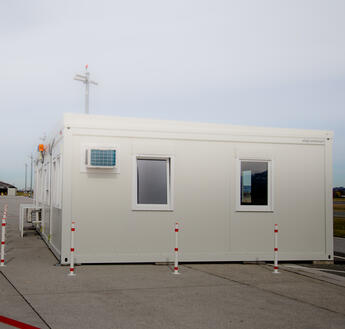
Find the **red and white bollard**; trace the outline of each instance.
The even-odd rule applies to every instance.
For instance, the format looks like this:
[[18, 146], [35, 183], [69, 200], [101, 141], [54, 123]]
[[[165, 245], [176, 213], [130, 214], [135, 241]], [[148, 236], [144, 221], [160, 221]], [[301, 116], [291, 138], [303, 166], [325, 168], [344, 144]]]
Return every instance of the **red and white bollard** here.
[[278, 226], [279, 225], [275, 224], [274, 229], [274, 269], [273, 273], [275, 274], [279, 273], [278, 270]]
[[71, 238], [70, 255], [70, 270], [68, 275], [71, 276], [75, 276], [74, 259], [74, 254], [75, 250], [74, 245], [74, 239], [75, 227], [75, 223], [76, 222], [72, 221], [71, 228]]
[[2, 225], [1, 240], [1, 244], [0, 261], [0, 266], [2, 267], [6, 266], [5, 263], [5, 243], [6, 225], [6, 214], [4, 210], [4, 214], [2, 218]]
[[179, 225], [176, 221], [175, 226], [175, 246], [174, 250], [175, 256], [174, 266], [174, 270], [173, 274], [181, 274], [179, 273], [178, 262], [178, 239]]

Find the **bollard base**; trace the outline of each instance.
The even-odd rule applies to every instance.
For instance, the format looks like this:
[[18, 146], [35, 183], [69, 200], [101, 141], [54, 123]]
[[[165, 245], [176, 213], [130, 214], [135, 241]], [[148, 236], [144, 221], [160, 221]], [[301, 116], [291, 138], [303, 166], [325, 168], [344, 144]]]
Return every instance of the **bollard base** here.
[[175, 272], [175, 270], [172, 274], [176, 275], [180, 275], [182, 273], [178, 272]]
[[68, 276], [75, 277], [77, 275], [74, 273], [69, 273]]
[[271, 273], [275, 274], [279, 274], [281, 273], [277, 270], [275, 270]]
[[3, 264], [5, 265], [0, 265], [0, 269], [2, 267], [7, 267], [7, 265]]

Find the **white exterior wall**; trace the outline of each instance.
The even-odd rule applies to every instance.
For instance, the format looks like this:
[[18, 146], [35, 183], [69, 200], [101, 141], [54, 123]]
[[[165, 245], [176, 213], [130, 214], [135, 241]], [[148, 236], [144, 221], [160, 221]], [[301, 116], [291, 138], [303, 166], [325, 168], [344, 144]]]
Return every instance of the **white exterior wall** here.
[[62, 225], [62, 213], [63, 171], [63, 129], [61, 123], [54, 131], [54, 133], [43, 143], [47, 146], [50, 146], [48, 150], [44, 153], [44, 161], [37, 153], [37, 158], [34, 167], [34, 202], [36, 206], [42, 208], [42, 224], [37, 227], [43, 237], [57, 257], [60, 258], [61, 253]]
[[[279, 226], [279, 255], [282, 260], [324, 260], [333, 258], [332, 227], [332, 179], [331, 158], [332, 132], [236, 127], [221, 125], [196, 124], [78, 115], [65, 115], [63, 146], [61, 150], [63, 162], [63, 189], [60, 219], [52, 219], [53, 223], [51, 230], [57, 241], [61, 231], [61, 240], [54, 244], [55, 253], [61, 256], [61, 263], [68, 263], [69, 255], [70, 224], [73, 218], [77, 224], [75, 241], [76, 247], [76, 261], [80, 263], [115, 262], [145, 262], [173, 260], [174, 235], [173, 230], [175, 221], [180, 221], [180, 257], [182, 261], [204, 261], [273, 260], [273, 227], [276, 222]], [[132, 210], [134, 172], [133, 159], [135, 155], [173, 156], [174, 162], [174, 171], [173, 211], [154, 211]], [[272, 180], [273, 210], [265, 212], [238, 211], [236, 207], [238, 170], [237, 159], [271, 160], [272, 166]], [[108, 173], [103, 169], [84, 170], [82, 148], [89, 144], [114, 145], [118, 149], [119, 173]]]

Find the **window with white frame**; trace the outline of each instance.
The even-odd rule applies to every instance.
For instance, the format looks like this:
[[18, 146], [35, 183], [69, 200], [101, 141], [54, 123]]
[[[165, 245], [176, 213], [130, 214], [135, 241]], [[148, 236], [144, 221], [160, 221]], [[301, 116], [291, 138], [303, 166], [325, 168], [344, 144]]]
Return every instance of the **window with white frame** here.
[[173, 162], [171, 157], [151, 156], [135, 156], [134, 161], [133, 198], [133, 210], [172, 210], [172, 166]]
[[252, 160], [238, 159], [237, 196], [237, 210], [241, 211], [273, 211], [272, 192], [272, 160]]

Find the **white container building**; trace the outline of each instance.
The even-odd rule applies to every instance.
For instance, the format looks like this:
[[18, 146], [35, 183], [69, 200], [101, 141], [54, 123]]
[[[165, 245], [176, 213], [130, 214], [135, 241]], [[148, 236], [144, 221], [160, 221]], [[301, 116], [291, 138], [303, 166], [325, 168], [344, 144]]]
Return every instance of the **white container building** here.
[[273, 237], [274, 223], [279, 225], [279, 259], [284, 260], [333, 260], [332, 165], [332, 152], [333, 132], [325, 131], [267, 128], [127, 118], [74, 114], [65, 114], [60, 125], [46, 141], [45, 151], [39, 152], [35, 166], [35, 206], [42, 209], [41, 235], [62, 264], [69, 263], [71, 222], [76, 221], [75, 244], [75, 262], [80, 263], [162, 262], [174, 260], [174, 222], [180, 222], [179, 247], [181, 261], [248, 261], [273, 260]]

